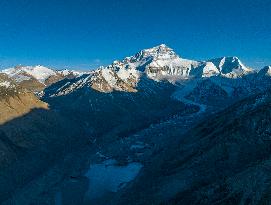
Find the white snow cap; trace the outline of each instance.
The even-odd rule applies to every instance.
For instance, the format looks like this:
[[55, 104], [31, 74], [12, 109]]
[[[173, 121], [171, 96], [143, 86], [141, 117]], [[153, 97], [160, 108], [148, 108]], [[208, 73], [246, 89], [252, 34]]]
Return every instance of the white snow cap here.
[[254, 71], [252, 69], [247, 67], [240, 61], [238, 57], [234, 56], [232, 57], [223, 57], [209, 60], [209, 62], [212, 62], [217, 68], [221, 74], [222, 75], [225, 77], [234, 78], [240, 77], [242, 76], [250, 73]]
[[[56, 71], [53, 70], [49, 68], [39, 65], [35, 66], [22, 66], [11, 68], [9, 68], [1, 71], [4, 73], [5, 73], [11, 77], [16, 78], [14, 79], [18, 82], [29, 79], [30, 78], [28, 77], [31, 76], [37, 79], [39, 82], [44, 83], [46, 79], [47, 79], [51, 76], [52, 76], [56, 75]], [[25, 74], [30, 75], [25, 77]]]
[[265, 66], [265, 67], [261, 69], [258, 73], [261, 75], [271, 76], [271, 66]]
[[88, 72], [75, 71], [75, 70], [64, 69], [62, 70], [57, 70], [56, 72], [64, 76], [72, 75], [77, 76], [79, 76], [83, 74], [87, 74]]

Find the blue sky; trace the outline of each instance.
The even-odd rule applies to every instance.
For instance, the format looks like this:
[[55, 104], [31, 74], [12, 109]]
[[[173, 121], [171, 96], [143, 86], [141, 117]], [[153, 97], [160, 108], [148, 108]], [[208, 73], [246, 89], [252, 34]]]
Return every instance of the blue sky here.
[[21, 64], [26, 65], [40, 64], [57, 68], [68, 68], [87, 69], [108, 64], [115, 59], [121, 59], [126, 56], [132, 55], [139, 50], [164, 43], [173, 48], [181, 57], [201, 60], [223, 56], [238, 56], [246, 64], [253, 67], [261, 67], [271, 63], [271, 0], [265, 0], [162, 0], [101, 0], [97, 1], [92, 0], [0, 0], [0, 68]]

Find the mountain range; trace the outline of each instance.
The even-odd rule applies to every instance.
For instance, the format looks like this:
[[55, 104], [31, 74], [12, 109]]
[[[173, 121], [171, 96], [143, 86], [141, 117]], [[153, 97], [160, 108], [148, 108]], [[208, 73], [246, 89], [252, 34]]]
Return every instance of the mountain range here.
[[77, 76], [80, 75], [80, 72], [64, 69], [66, 70], [58, 70], [60, 71], [54, 70], [43, 66], [37, 65], [39, 66], [17, 66], [13, 68], [8, 68], [1, 71], [1, 73], [5, 73], [6, 74], [14, 80], [15, 80], [17, 84], [31, 91], [37, 92], [43, 90], [45, 87], [65, 78], [72, 78]]
[[[201, 61], [184, 59], [164, 44], [152, 48], [142, 50], [130, 57], [115, 61], [110, 65], [85, 72], [79, 72], [71, 70], [56, 70], [42, 66], [19, 66], [2, 70], [0, 74], [0, 182], [6, 186], [0, 186], [0, 201], [4, 204], [56, 204], [56, 194], [61, 193], [61, 204], [247, 204], [268, 204], [270, 200], [270, 138], [271, 66], [255, 70], [244, 65], [238, 57], [222, 57]], [[91, 200], [85, 194], [85, 174], [88, 165], [104, 162], [107, 158], [117, 160], [118, 166], [125, 166], [130, 163], [140, 163], [143, 167], [135, 180], [122, 184], [117, 192], [111, 191], [106, 186], [106, 194]], [[70, 188], [67, 184], [75, 184], [80, 192]]]
[[55, 70], [42, 66], [19, 66], [2, 70], [1, 72], [6, 74], [10, 77], [14, 79], [17, 83], [35, 91], [39, 91], [52, 84], [66, 78], [72, 78], [79, 77], [84, 74], [87, 74], [84, 79], [79, 78], [77, 83], [79, 87], [84, 83], [87, 84], [94, 89], [103, 92], [112, 92], [113, 90], [120, 91], [135, 92], [137, 83], [140, 81], [141, 76], [145, 76], [156, 81], [168, 81], [173, 84], [185, 81], [211, 78], [218, 77], [224, 80], [227, 79], [242, 79], [251, 75], [255, 78], [259, 77], [270, 76], [270, 66], [267, 66], [258, 71], [248, 67], [243, 64], [238, 57], [226, 57], [216, 58], [205, 61], [188, 60], [180, 57], [170, 48], [163, 44], [149, 49], [141, 50], [133, 56], [127, 57], [120, 61], [116, 60], [111, 65], [93, 70], [85, 73], [72, 70]]

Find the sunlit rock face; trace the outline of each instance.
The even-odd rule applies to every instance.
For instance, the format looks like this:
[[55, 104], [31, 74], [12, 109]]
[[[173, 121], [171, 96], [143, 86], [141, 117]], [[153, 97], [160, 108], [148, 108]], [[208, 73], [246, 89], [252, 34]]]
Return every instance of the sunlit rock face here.
[[31, 111], [33, 109], [38, 108], [42, 108], [46, 109], [48, 108], [47, 104], [41, 101], [32, 93], [24, 89], [17, 85], [15, 81], [7, 76], [6, 74], [0, 74], [0, 108], [1, 112], [0, 117], [0, 124], [2, 124], [8, 121], [13, 119], [24, 115]]

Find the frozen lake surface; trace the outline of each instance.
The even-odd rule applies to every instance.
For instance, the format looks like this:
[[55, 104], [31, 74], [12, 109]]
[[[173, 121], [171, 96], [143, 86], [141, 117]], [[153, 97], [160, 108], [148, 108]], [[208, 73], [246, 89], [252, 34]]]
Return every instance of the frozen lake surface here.
[[139, 163], [133, 162], [123, 166], [116, 165], [116, 160], [107, 160], [103, 162], [104, 163], [91, 165], [89, 170], [88, 171], [85, 176], [89, 179], [89, 188], [85, 196], [89, 199], [94, 199], [102, 197], [105, 194], [115, 192], [124, 187], [127, 183], [131, 181], [136, 177], [143, 165]]

